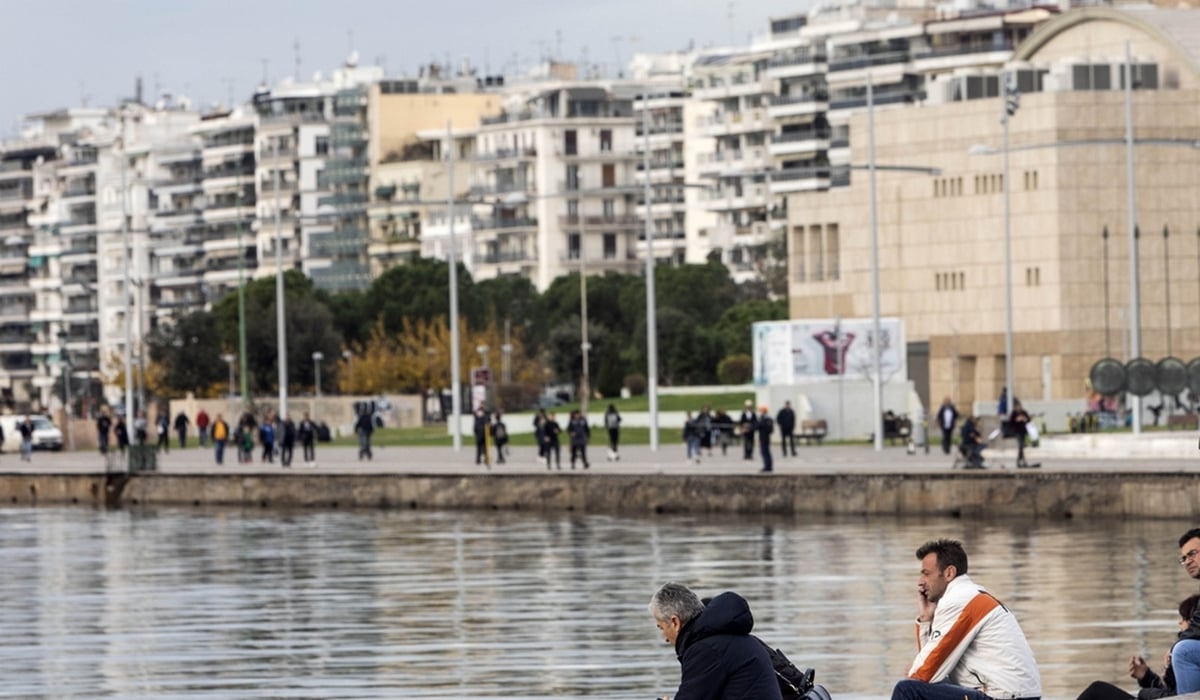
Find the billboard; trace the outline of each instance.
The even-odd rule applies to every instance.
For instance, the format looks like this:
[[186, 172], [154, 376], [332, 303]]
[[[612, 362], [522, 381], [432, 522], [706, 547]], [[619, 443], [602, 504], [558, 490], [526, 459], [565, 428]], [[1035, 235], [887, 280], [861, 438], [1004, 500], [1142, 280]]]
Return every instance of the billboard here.
[[[759, 322], [752, 325], [753, 349], [753, 382], [758, 385], [786, 385], [841, 377], [867, 379], [872, 377], [874, 344], [873, 321], [869, 319], [800, 319], [785, 321]], [[880, 322], [880, 355], [882, 375], [885, 382], [894, 377], [906, 378], [905, 345], [902, 320], [895, 318], [882, 318]]]

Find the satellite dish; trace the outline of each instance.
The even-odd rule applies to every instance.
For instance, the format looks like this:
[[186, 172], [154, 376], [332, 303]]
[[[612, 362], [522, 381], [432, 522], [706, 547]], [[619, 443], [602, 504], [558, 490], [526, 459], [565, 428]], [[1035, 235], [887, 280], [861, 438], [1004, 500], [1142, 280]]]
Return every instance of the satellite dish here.
[[1104, 358], [1095, 363], [1090, 370], [1089, 377], [1093, 389], [1102, 395], [1109, 396], [1121, 393], [1126, 387], [1126, 370], [1123, 364], [1112, 358]]
[[1188, 369], [1182, 361], [1175, 357], [1168, 357], [1159, 361], [1156, 366], [1156, 386], [1161, 394], [1174, 396], [1178, 394], [1188, 385]]
[[1193, 394], [1200, 397], [1200, 357], [1197, 357], [1187, 364], [1188, 380], [1188, 386]]
[[1126, 364], [1125, 369], [1127, 384], [1126, 390], [1131, 394], [1138, 397], [1143, 397], [1153, 392], [1156, 387], [1156, 369], [1154, 364], [1145, 358], [1135, 358]]

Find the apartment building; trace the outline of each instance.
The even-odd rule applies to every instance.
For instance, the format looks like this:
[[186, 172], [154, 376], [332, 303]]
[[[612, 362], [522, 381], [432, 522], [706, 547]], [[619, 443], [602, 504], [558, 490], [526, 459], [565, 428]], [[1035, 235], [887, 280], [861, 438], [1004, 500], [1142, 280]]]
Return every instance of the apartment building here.
[[576, 270], [589, 274], [611, 270], [628, 272], [638, 268], [638, 241], [643, 221], [637, 215], [637, 191], [635, 179], [633, 100], [645, 87], [625, 81], [574, 81], [536, 84], [514, 97], [503, 113], [483, 118], [475, 133], [475, 165], [470, 199], [479, 213], [471, 224], [472, 273], [480, 280], [511, 273], [529, 277], [538, 289], [545, 289], [557, 277]]
[[[1004, 191], [1010, 187], [1016, 394], [1025, 400], [1064, 401], [1084, 396], [1088, 368], [1104, 355], [1127, 359], [1130, 280], [1123, 81], [1124, 42], [1131, 41], [1136, 82], [1133, 100], [1140, 276], [1142, 355], [1155, 361], [1172, 352], [1188, 362], [1200, 347], [1200, 304], [1194, 282], [1199, 252], [1194, 194], [1198, 186], [1200, 124], [1194, 106], [1200, 93], [1200, 66], [1186, 47], [1196, 45], [1195, 10], [1090, 7], [1074, 9], [1041, 22], [1016, 48], [1007, 66], [1026, 87], [1010, 123], [1012, 149], [1008, 173], [994, 148], [1001, 144], [1000, 70], [985, 71], [976, 66], [940, 79], [947, 100], [879, 111], [875, 126], [878, 161], [939, 168], [938, 175], [882, 171], [878, 178], [878, 223], [882, 315], [904, 318], [911, 360], [927, 353], [928, 381], [917, 389], [927, 399], [950, 395], [961, 405], [994, 400], [1005, 380]], [[793, 316], [864, 317], [871, 315], [869, 190], [866, 178], [854, 177], [848, 186], [826, 192], [789, 194], [789, 299]], [[849, 120], [854, 163], [866, 158], [866, 115], [857, 112]], [[1008, 16], [988, 19], [996, 32], [1025, 31]]]

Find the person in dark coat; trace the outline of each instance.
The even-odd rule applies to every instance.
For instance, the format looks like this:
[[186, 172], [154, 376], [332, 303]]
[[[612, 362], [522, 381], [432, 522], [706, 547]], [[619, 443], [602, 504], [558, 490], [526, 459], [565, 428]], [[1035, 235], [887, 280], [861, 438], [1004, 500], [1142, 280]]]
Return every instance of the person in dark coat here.
[[550, 465], [552, 458], [555, 463], [556, 469], [561, 470], [561, 457], [560, 436], [562, 429], [556, 420], [555, 414], [550, 413], [543, 424], [542, 429], [545, 459], [547, 470], [550, 470]]
[[490, 428], [490, 416], [482, 404], [475, 408], [473, 430], [476, 448], [475, 465], [486, 464], [490, 466], [491, 462], [487, 443], [487, 439]]
[[545, 409], [539, 409], [533, 420], [535, 439], [538, 449], [538, 458], [539, 462], [545, 464], [549, 467], [547, 460], [544, 429], [548, 419]]
[[794, 410], [789, 401], [785, 401], [784, 407], [778, 411], [775, 421], [777, 423], [781, 437], [781, 455], [786, 457], [789, 453], [789, 444], [791, 456], [796, 456], [796, 444], [794, 432], [796, 424], [796, 419]]
[[768, 406], [764, 405], [760, 407], [760, 415], [755, 424], [755, 429], [758, 433], [760, 448], [763, 464], [763, 466], [760, 472], [765, 473], [769, 473], [773, 471], [773, 459], [771, 453], [771, 437], [774, 430], [773, 422], [769, 414]]
[[290, 467], [293, 455], [296, 438], [296, 425], [289, 415], [283, 421], [281, 425], [280, 448], [280, 458], [281, 466], [286, 467]]
[[359, 450], [358, 451], [358, 457], [359, 461], [365, 458], [370, 461], [373, 457], [371, 444], [372, 434], [375, 427], [372, 413], [365, 405], [360, 411], [355, 424], [355, 431], [358, 437]]
[[584, 470], [590, 468], [586, 450], [590, 437], [590, 427], [581, 411], [576, 410], [572, 412], [567, 429], [570, 438], [571, 452], [571, 469], [575, 469], [577, 455], [582, 462]]
[[494, 415], [491, 427], [491, 434], [496, 450], [498, 464], [504, 464], [506, 460], [507, 445], [509, 441], [506, 425], [503, 420], [502, 413], [498, 410]]
[[302, 446], [303, 455], [303, 459], [306, 466], [315, 467], [315, 451], [316, 427], [310, 417], [309, 413], [305, 412], [297, 430], [299, 440]]
[[714, 597], [706, 607], [688, 587], [675, 583], [667, 583], [654, 594], [649, 605], [650, 611], [666, 642], [673, 645], [681, 665], [681, 682], [674, 696], [675, 700], [742, 698], [754, 698], [758, 700], [781, 700], [779, 685], [766, 646], [752, 635], [753, 617], [747, 601], [735, 593], [727, 592]]
[[959, 416], [958, 412], [951, 399], [948, 395], [944, 400], [936, 415], [937, 423], [942, 432], [942, 447], [944, 454], [950, 454], [954, 428]]
[[183, 411], [180, 411], [174, 420], [174, 425], [178, 438], [180, 450], [186, 448], [187, 429], [190, 424], [190, 420]]
[[739, 417], [738, 424], [739, 429], [743, 442], [743, 456], [744, 460], [749, 461], [753, 459], [754, 442], [757, 425], [757, 419], [754, 411], [752, 402], [747, 400]]

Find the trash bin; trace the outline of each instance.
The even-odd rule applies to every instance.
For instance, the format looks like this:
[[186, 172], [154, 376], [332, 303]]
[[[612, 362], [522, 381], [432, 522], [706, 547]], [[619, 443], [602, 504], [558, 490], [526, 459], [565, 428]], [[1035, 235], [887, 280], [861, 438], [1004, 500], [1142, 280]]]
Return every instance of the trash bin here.
[[157, 451], [156, 447], [149, 445], [131, 445], [129, 448], [129, 457], [128, 462], [129, 472], [157, 471]]

